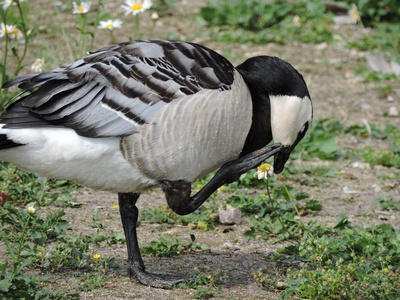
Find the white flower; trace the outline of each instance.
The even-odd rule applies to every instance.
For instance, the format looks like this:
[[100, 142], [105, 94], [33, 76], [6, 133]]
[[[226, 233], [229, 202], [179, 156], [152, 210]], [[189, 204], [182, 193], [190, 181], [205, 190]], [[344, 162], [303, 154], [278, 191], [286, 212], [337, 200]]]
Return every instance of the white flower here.
[[40, 73], [43, 71], [44, 61], [44, 59], [42, 58], [37, 58], [33, 64], [32, 63], [31, 70], [35, 72]]
[[153, 20], [154, 22], [158, 20], [159, 20], [159, 16], [157, 12], [153, 12], [151, 15], [152, 22]]
[[91, 1], [81, 1], [79, 5], [75, 2], [73, 2], [73, 14], [85, 14], [89, 12], [91, 4]]
[[34, 206], [31, 206], [27, 208], [26, 211], [31, 215], [35, 214], [37, 210]]
[[254, 176], [257, 176], [259, 180], [260, 179], [264, 178], [266, 179], [269, 177], [273, 176], [273, 166], [267, 163], [266, 164], [262, 164], [262, 165], [257, 168], [259, 169], [255, 172]]
[[348, 15], [350, 20], [353, 24], [355, 24], [360, 20], [360, 16], [357, 6], [353, 4], [351, 9], [348, 11]]
[[[6, 9], [10, 6], [12, 5], [16, 5], [16, 2], [18, 1], [14, 0], [6, 0], [0, 3], [3, 5], [3, 9], [5, 10]], [[19, 2], [25, 2], [25, 0], [19, 0]]]
[[18, 38], [22, 37], [22, 34], [20, 30], [14, 25], [7, 25], [3, 23], [1, 23], [0, 26], [0, 37], [2, 37], [6, 35], [10, 37], [11, 38]]
[[301, 25], [301, 20], [299, 16], [297, 15], [296, 14], [293, 18], [293, 22], [296, 27], [300, 27]]
[[121, 6], [125, 11], [125, 15], [132, 13], [132, 15], [135, 15], [148, 9], [152, 6], [152, 4], [151, 0], [127, 0], [123, 3], [125, 4]]
[[120, 28], [122, 24], [122, 21], [118, 20], [120, 19], [112, 20], [110, 19], [106, 21], [100, 21], [100, 25], [98, 26], [99, 28], [113, 30], [115, 28]]

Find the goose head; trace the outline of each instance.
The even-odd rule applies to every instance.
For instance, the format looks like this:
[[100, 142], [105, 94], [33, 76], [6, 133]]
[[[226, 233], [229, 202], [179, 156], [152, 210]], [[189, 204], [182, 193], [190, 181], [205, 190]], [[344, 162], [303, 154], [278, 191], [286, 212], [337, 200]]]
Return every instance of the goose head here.
[[282, 145], [282, 150], [275, 155], [274, 160], [274, 172], [277, 174], [281, 173], [291, 153], [296, 146], [305, 135], [312, 122], [313, 110], [311, 98], [305, 82], [301, 74], [288, 63], [283, 60], [276, 57], [264, 56], [259, 56], [248, 59], [236, 68], [243, 77], [249, 88], [252, 96], [253, 108], [253, 123], [244, 148], [244, 152], [249, 152], [262, 147], [269, 143], [271, 140]]

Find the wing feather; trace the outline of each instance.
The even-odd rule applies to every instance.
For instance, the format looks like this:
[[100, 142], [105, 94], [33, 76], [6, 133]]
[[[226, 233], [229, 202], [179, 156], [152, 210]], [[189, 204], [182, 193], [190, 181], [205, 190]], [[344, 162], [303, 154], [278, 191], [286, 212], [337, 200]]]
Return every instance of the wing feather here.
[[173, 100], [197, 93], [203, 89], [222, 90], [230, 89], [233, 82], [234, 67], [224, 58], [215, 52], [202, 46], [190, 43], [167, 41], [136, 41], [106, 47], [70, 64], [46, 73], [20, 76], [4, 84], [4, 89], [17, 84], [22, 89], [32, 93], [21, 97], [7, 109], [0, 119], [5, 128], [20, 128], [50, 126], [58, 126], [72, 128], [80, 135], [90, 137], [125, 136], [134, 133], [136, 127], [151, 122], [160, 111]]

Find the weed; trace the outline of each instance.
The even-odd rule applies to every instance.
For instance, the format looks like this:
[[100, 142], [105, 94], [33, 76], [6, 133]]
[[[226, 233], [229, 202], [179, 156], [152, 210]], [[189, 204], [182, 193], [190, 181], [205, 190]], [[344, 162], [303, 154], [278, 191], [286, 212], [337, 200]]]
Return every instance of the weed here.
[[396, 211], [400, 210], [400, 201], [396, 201], [391, 198], [387, 198], [386, 196], [381, 196], [377, 198], [374, 201], [375, 206], [379, 209], [382, 210]]
[[211, 215], [213, 212], [211, 208], [207, 208], [203, 206], [191, 214], [186, 216], [179, 216], [173, 212], [170, 208], [157, 208], [151, 209], [147, 208], [142, 211], [141, 215], [141, 219], [147, 221], [151, 223], [157, 223], [180, 224], [186, 225], [192, 223], [197, 224], [198, 228], [206, 230], [214, 228], [216, 224]]
[[156, 240], [152, 241], [149, 243], [141, 246], [141, 253], [145, 255], [152, 256], [165, 257], [176, 256], [185, 252], [196, 250], [197, 251], [205, 251], [205, 246], [198, 244], [194, 244], [195, 239], [196, 239], [194, 234], [190, 234], [191, 242], [186, 244], [181, 240], [171, 235], [168, 236], [168, 239], [161, 237]]
[[318, 234], [314, 233], [313, 237], [303, 238], [301, 242], [286, 248], [294, 257], [299, 258], [304, 262], [299, 270], [292, 270], [287, 277], [288, 286], [284, 293], [284, 298], [297, 297], [311, 299], [395, 299], [399, 297], [400, 286], [399, 282], [400, 266], [399, 237], [395, 230], [388, 224], [375, 225], [365, 229], [359, 226], [353, 226], [348, 220], [346, 214], [342, 214], [338, 219], [328, 235], [324, 229], [325, 234]]
[[73, 183], [65, 180], [48, 180], [45, 178], [40, 178], [35, 175], [18, 169], [13, 164], [2, 162], [0, 165], [0, 190], [7, 191], [8, 195], [7, 197], [10, 202], [17, 205], [24, 206], [31, 202], [35, 202], [40, 206], [46, 206], [54, 202], [57, 202], [69, 206], [79, 207], [80, 203], [74, 202], [75, 196], [70, 194], [71, 190], [77, 186]]
[[383, 150], [381, 151], [372, 149], [372, 147], [370, 146], [364, 146], [361, 150], [361, 154], [365, 160], [367, 162], [373, 166], [376, 165], [380, 165], [390, 167], [400, 168], [400, 154], [394, 152], [389, 150]]
[[335, 141], [335, 135], [331, 132], [337, 132], [337, 123], [327, 123], [327, 119], [319, 119], [315, 121], [307, 134], [295, 149], [292, 155], [292, 158], [296, 158], [300, 157], [304, 160], [308, 160], [314, 157], [319, 158], [323, 160], [333, 160], [338, 158], [338, 147]]
[[321, 210], [322, 206], [320, 202], [316, 200], [308, 200], [305, 205], [300, 205], [298, 201], [306, 199], [310, 196], [306, 193], [299, 193], [295, 194], [293, 199], [291, 195], [293, 191], [293, 187], [288, 187], [282, 182], [282, 187], [275, 187], [271, 193], [268, 181], [274, 181], [273, 178], [267, 178], [267, 189], [266, 194], [254, 196], [248, 196], [245, 192], [239, 196], [235, 195], [226, 199], [226, 202], [239, 209], [245, 215], [249, 216], [253, 226], [243, 234], [247, 237], [252, 238], [257, 237], [268, 238], [275, 237], [274, 241], [277, 242], [282, 240], [295, 238], [303, 232], [305, 228], [299, 216], [306, 214], [314, 210]]
[[[28, 3], [16, 1], [16, 7], [10, 5], [6, 8], [4, 4], [0, 8], [0, 19], [3, 26], [11, 26], [7, 33], [4, 33], [4, 48], [2, 61], [0, 63], [0, 86], [1, 86], [12, 77], [17, 76], [23, 68], [23, 62], [27, 53], [31, 38], [32, 38], [34, 31], [29, 29], [28, 25], [29, 23], [28, 15], [29, 7]], [[4, 106], [8, 99], [8, 89], [0, 89], [0, 113], [4, 111]], [[15, 65], [11, 66], [8, 58], [11, 51], [13, 58], [15, 61]]]
[[[195, 279], [191, 280], [187, 280], [177, 286], [183, 288], [187, 287], [195, 289], [195, 295], [194, 295], [196, 299], [208, 299], [213, 297], [215, 293], [221, 293], [222, 289], [218, 285], [227, 277], [221, 275], [219, 268], [215, 273], [211, 274], [207, 274], [201, 272], [196, 275]], [[197, 270], [197, 268], [194, 269]]]
[[232, 1], [223, 0], [216, 2], [210, 2], [200, 10], [201, 17], [211, 26], [218, 26], [224, 29], [222, 34], [214, 32], [212, 38], [218, 40], [242, 43], [251, 42], [263, 44], [267, 42], [276, 42], [281, 43], [288, 40], [296, 40], [304, 42], [312, 42], [316, 43], [325, 42], [332, 40], [332, 31], [328, 29], [328, 24], [332, 23], [332, 16], [325, 13], [323, 4], [319, 1], [293, 2], [273, 0], [268, 2], [256, 0], [240, 0]]
[[[37, 262], [37, 247], [36, 243], [41, 243], [49, 237], [43, 232], [49, 232], [54, 229], [59, 232], [65, 230], [65, 223], [59, 221], [60, 214], [48, 216], [47, 222], [40, 219], [39, 211], [32, 206], [28, 207], [27, 210], [17, 210], [13, 207], [9, 206], [5, 206], [2, 211], [2, 224], [6, 223], [13, 227], [12, 233], [7, 234], [7, 237], [3, 236], [2, 240], [7, 248], [7, 252], [13, 257], [13, 262], [10, 267], [8, 261], [0, 262], [0, 295], [2, 299], [77, 299], [77, 294], [72, 294], [64, 295], [59, 292], [53, 293], [46, 289], [41, 288], [40, 281], [37, 276], [26, 275], [25, 268]], [[4, 230], [10, 229], [6, 225], [7, 229], [1, 228], [0, 234]], [[3, 214], [6, 211], [6, 218]], [[36, 242], [35, 244], [31, 240]]]
[[398, 2], [395, 0], [375, 1], [373, 0], [349, 0], [345, 1], [350, 5], [353, 4], [357, 6], [359, 12], [364, 23], [369, 24], [376, 22], [380, 22], [384, 21], [391, 22], [396, 22], [400, 16], [400, 10], [398, 6]]
[[114, 264], [114, 259], [106, 258], [101, 260], [101, 256], [97, 254], [94, 254], [92, 260], [91, 266], [96, 272], [86, 273], [81, 277], [79, 279], [79, 286], [81, 290], [86, 291], [92, 290], [98, 288], [104, 287], [106, 282], [105, 277], [108, 268]]
[[38, 245], [44, 245], [47, 241], [63, 237], [70, 226], [68, 222], [62, 219], [65, 214], [63, 210], [59, 210], [53, 213], [48, 213], [45, 219], [41, 218], [40, 210], [37, 210], [34, 214], [30, 214], [25, 210], [24, 210], [7, 204], [0, 208], [0, 221], [3, 226], [0, 232], [0, 236], [4, 236], [9, 240], [15, 242], [18, 240], [18, 236], [25, 226], [29, 225], [25, 233], [26, 238]]

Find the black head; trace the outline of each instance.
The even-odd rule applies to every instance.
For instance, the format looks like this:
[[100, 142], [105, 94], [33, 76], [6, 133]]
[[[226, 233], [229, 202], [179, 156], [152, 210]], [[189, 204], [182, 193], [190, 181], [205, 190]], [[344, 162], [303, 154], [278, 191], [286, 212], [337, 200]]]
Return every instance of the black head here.
[[[261, 138], [271, 136], [275, 143], [279, 143], [283, 146], [282, 151], [275, 155], [274, 168], [274, 173], [280, 173], [294, 148], [304, 136], [312, 120], [312, 105], [310, 96], [305, 82], [301, 74], [288, 63], [277, 57], [261, 56], [248, 59], [236, 68], [243, 77], [251, 92], [254, 106], [253, 109], [253, 124], [244, 148], [252, 148], [248, 145], [257, 143], [256, 149], [265, 146], [271, 140], [257, 141], [257, 136]], [[260, 115], [260, 108], [263, 108], [263, 113]]]

